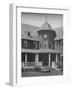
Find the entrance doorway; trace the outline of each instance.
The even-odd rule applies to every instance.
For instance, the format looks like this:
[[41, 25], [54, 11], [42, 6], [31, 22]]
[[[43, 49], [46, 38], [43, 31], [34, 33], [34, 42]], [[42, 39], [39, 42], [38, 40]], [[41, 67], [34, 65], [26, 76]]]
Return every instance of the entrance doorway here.
[[49, 64], [49, 54], [47, 53], [40, 53], [39, 56], [39, 61], [42, 62], [42, 66], [48, 66]]

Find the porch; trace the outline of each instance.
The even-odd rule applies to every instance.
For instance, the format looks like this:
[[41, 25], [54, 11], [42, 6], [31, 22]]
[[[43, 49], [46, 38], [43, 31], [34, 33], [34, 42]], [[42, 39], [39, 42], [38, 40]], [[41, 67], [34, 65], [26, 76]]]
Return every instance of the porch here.
[[61, 62], [61, 65], [60, 64], [60, 54], [48, 53], [22, 53], [22, 62], [21, 67], [22, 65], [21, 69], [22, 67], [22, 72], [29, 72], [33, 71], [31, 72], [37, 71], [41, 72], [42, 71], [46, 71], [44, 72], [49, 71], [50, 71], [51, 68], [57, 69], [59, 66], [59, 65], [62, 67], [60, 68], [64, 68], [61, 66], [63, 64]]

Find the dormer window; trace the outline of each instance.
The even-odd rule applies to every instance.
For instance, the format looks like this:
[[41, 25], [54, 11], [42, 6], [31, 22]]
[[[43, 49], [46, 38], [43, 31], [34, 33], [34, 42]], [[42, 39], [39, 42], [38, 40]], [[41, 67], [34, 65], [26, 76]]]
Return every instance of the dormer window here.
[[28, 32], [28, 36], [30, 36], [30, 32]]

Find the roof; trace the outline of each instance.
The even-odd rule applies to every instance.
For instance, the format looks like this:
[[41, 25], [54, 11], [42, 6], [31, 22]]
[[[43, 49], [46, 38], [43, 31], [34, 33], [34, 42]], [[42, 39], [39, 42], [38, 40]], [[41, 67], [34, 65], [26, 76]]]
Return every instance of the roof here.
[[55, 29], [56, 33], [57, 36], [56, 36], [55, 40], [58, 40], [63, 39], [63, 27], [59, 27], [61, 28], [57, 28]]
[[39, 38], [36, 37], [36, 38], [24, 37], [21, 38], [24, 39], [36, 41], [40, 41]]
[[21, 28], [22, 32], [25, 31], [35, 31], [39, 29], [39, 27], [30, 25], [28, 24], [21, 24]]
[[[37, 27], [25, 24], [22, 24], [22, 26], [21, 31], [22, 29], [21, 38], [24, 39], [32, 40], [36, 41], [40, 41], [38, 35], [38, 33], [34, 30], [37, 30], [39, 28]], [[28, 32], [30, 32], [30, 36], [28, 36]]]
[[[33, 31], [35, 32], [35, 35], [37, 31], [41, 30], [40, 27], [36, 27], [36, 26], [28, 25], [28, 24], [22, 24], [22, 27], [21, 27], [22, 33], [21, 34], [24, 34], [24, 36], [27, 36], [24, 34], [25, 31], [30, 31], [31, 33], [33, 33], [34, 37], [33, 38], [35, 38], [36, 36], [34, 35]], [[55, 40], [63, 39], [63, 27], [57, 28], [56, 29], [53, 29], [53, 31], [56, 31], [56, 35], [57, 35], [56, 37]], [[51, 28], [51, 26], [46, 22], [42, 25], [42, 29], [44, 26], [45, 28]], [[28, 38], [26, 37], [28, 39]], [[48, 25], [48, 26], [47, 26]], [[52, 29], [51, 29], [52, 30]], [[31, 39], [32, 39], [32, 38]]]
[[61, 48], [56, 49], [56, 50], [61, 52], [62, 55], [63, 53], [63, 47]]
[[40, 30], [52, 30], [52, 29], [51, 25], [47, 22], [46, 22], [41, 26]]
[[50, 49], [40, 49], [36, 50], [28, 49], [23, 49], [20, 51], [30, 53], [63, 53], [59, 51], [58, 50]]

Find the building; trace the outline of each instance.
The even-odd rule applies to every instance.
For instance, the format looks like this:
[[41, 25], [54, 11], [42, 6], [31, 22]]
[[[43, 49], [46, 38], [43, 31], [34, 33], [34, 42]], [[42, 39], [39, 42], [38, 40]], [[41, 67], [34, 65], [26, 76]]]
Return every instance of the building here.
[[54, 40], [54, 49], [60, 51], [61, 53], [59, 57], [58, 58], [59, 65], [60, 63], [63, 67], [63, 27], [59, 28], [57, 28], [57, 32], [56, 30], [57, 34], [57, 35], [55, 39]]
[[[22, 30], [21, 45], [22, 45], [21, 48], [21, 53], [22, 57], [21, 55], [22, 59], [21, 59], [22, 61], [22, 68], [35, 68], [36, 66], [40, 67], [44, 67], [48, 66], [53, 68], [57, 68], [56, 65], [56, 63], [63, 65], [62, 62], [59, 61], [63, 61], [63, 40], [62, 36], [60, 39], [58, 36], [55, 30], [53, 30], [50, 24], [49, 25], [47, 21], [40, 27], [42, 28], [35, 27], [36, 29], [35, 35], [31, 33], [33, 33], [33, 31], [31, 31], [30, 29], [32, 26], [31, 27], [29, 26], [28, 25], [29, 29], [29, 30], [23, 31], [23, 28]], [[34, 27], [33, 28], [34, 30]]]

